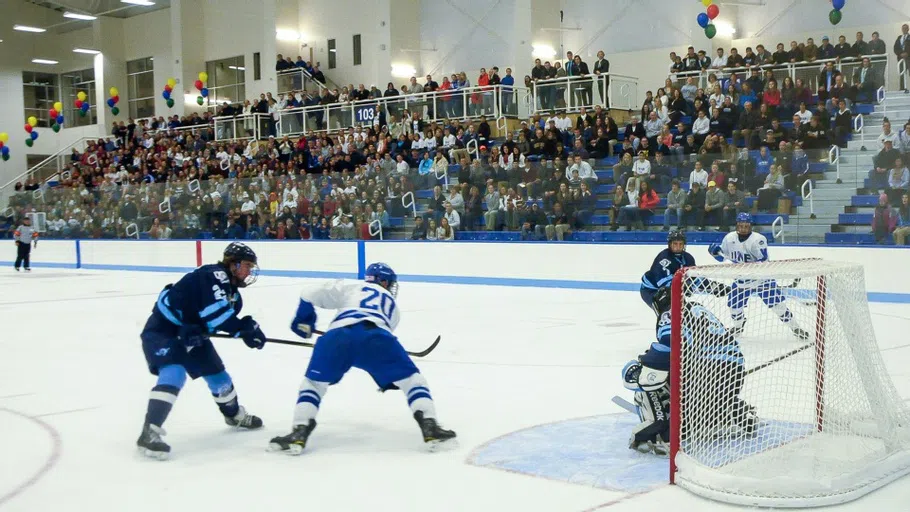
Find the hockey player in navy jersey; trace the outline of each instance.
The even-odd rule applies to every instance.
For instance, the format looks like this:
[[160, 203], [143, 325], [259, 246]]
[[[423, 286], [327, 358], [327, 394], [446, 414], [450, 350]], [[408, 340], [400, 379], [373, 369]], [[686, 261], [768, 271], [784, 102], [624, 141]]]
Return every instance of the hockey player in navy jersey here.
[[[765, 279], [738, 279], [733, 283], [730, 293], [727, 297], [727, 304], [731, 311], [735, 331], [739, 333], [744, 330], [746, 321], [744, 310], [751, 296], [756, 294], [793, 332], [799, 339], [809, 339], [809, 333], [800, 328], [786, 304], [786, 299], [775, 280]], [[769, 260], [767, 239], [762, 234], [752, 231], [752, 216], [744, 212], [737, 215], [736, 231], [726, 235], [720, 244], [712, 244], [709, 248], [709, 252], [718, 262], [730, 261], [735, 264], [764, 262]]]
[[188, 375], [193, 379], [201, 377], [205, 380], [226, 423], [239, 429], [256, 429], [262, 427], [261, 419], [247, 412], [239, 403], [232, 381], [208, 335], [217, 332], [223, 332], [242, 339], [249, 348], [261, 349], [267, 339], [258, 325], [250, 316], [238, 318], [242, 305], [239, 289], [253, 284], [258, 276], [257, 258], [254, 252], [244, 244], [233, 242], [225, 250], [221, 262], [202, 266], [187, 274], [176, 283], [167, 285], [160, 294], [141, 335], [143, 349], [150, 372], [159, 378], [152, 389], [143, 428], [137, 444], [142, 453], [153, 458], [167, 459], [171, 447], [161, 439], [166, 434], [162, 427]]
[[[660, 252], [655, 258], [650, 269], [642, 277], [640, 289], [642, 300], [660, 317], [660, 311], [654, 304], [654, 298], [660, 290], [666, 288], [668, 292], [675, 274], [680, 268], [696, 266], [695, 258], [686, 251], [687, 238], [685, 232], [675, 230], [668, 233], [667, 241], [669, 246]], [[724, 296], [729, 289], [719, 283], [711, 282], [707, 280], [700, 280], [693, 290], [713, 294], [717, 296]]]
[[[710, 373], [717, 377], [684, 383], [684, 396], [715, 397], [714, 401], [691, 401], [686, 405], [689, 417], [710, 415], [718, 419], [714, 424], [721, 428], [733, 427], [753, 431], [758, 421], [753, 408], [739, 397], [744, 375], [744, 358], [734, 333], [727, 330], [721, 321], [706, 308], [694, 301], [686, 301], [682, 309], [683, 342], [694, 347], [693, 353], [717, 365], [716, 370]], [[630, 441], [630, 448], [642, 452], [666, 456], [669, 452], [670, 416], [673, 412], [670, 407], [671, 295], [669, 287], [661, 287], [654, 297], [654, 307], [659, 313], [656, 329], [656, 339], [645, 353], [626, 364], [622, 371], [624, 387], [635, 392], [634, 400], [641, 422], [633, 431]], [[693, 333], [698, 333], [699, 339], [693, 339]]]
[[663, 287], [669, 287], [676, 271], [683, 267], [695, 266], [695, 258], [686, 251], [686, 234], [682, 231], [669, 231], [667, 238], [668, 247], [660, 252], [655, 258], [649, 270], [642, 276], [640, 292], [643, 301], [659, 316], [660, 313], [653, 303], [655, 294]]
[[273, 438], [269, 446], [271, 450], [299, 456], [316, 426], [315, 418], [329, 386], [338, 383], [351, 367], [359, 368], [369, 373], [382, 390], [401, 389], [425, 440], [431, 449], [456, 437], [455, 432], [441, 428], [437, 422], [435, 408], [427, 382], [412, 361], [393, 333], [401, 317], [395, 302], [398, 286], [396, 273], [384, 263], [373, 263], [366, 270], [364, 283], [346, 283], [339, 281], [333, 284], [321, 285], [303, 290], [291, 329], [303, 338], [311, 338], [317, 317], [314, 307], [339, 310], [326, 331], [317, 341], [304, 378], [300, 386], [294, 413], [292, 433]]

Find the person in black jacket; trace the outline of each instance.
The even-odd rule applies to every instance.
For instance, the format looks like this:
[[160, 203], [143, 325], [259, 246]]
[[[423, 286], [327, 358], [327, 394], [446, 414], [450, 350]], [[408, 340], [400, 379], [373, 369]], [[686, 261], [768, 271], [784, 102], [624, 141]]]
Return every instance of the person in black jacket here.
[[427, 228], [421, 216], [417, 216], [415, 219], [415, 226], [413, 230], [410, 239], [413, 240], [426, 240], [427, 232]]
[[838, 99], [838, 112], [836, 115], [834, 123], [834, 128], [835, 142], [843, 149], [847, 148], [847, 138], [852, 131], [853, 119], [852, 113], [847, 108], [845, 99]]
[[598, 87], [602, 103], [605, 108], [609, 109], [609, 99], [606, 93], [608, 89], [609, 79], [609, 72], [610, 62], [605, 58], [605, 54], [602, 50], [597, 52], [597, 59], [594, 64], [593, 73], [599, 77], [601, 75], [607, 75], [603, 81], [598, 81]]
[[901, 89], [907, 92], [909, 87], [907, 75], [910, 74], [910, 25], [906, 24], [902, 24], [902, 33], [896, 39], [893, 50], [898, 59], [905, 61], [905, 68], [907, 71], [900, 76], [901, 85]]

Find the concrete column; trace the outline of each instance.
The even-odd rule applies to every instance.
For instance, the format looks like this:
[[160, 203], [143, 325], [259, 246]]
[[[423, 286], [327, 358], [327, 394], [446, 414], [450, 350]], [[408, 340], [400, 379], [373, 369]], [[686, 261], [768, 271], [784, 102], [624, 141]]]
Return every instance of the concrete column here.
[[182, 116], [189, 112], [202, 112], [204, 109], [196, 104], [197, 91], [194, 86], [198, 73], [205, 70], [204, 45], [204, 14], [207, 3], [202, 0], [172, 0], [170, 9], [173, 65], [173, 75], [178, 83], [171, 95], [175, 101], [175, 107], [169, 110], [169, 115], [176, 114]]
[[[94, 57], [94, 66], [96, 90], [96, 97], [89, 100], [97, 107], [97, 116], [99, 127], [102, 133], [109, 134], [113, 122], [126, 121], [129, 115], [128, 102], [128, 89], [126, 67], [126, 63], [123, 50], [124, 33], [122, 19], [107, 17], [100, 17], [92, 24], [94, 46], [102, 52]], [[117, 106], [121, 112], [115, 117], [106, 102], [110, 97], [109, 90], [115, 86], [118, 90], [120, 100]]]

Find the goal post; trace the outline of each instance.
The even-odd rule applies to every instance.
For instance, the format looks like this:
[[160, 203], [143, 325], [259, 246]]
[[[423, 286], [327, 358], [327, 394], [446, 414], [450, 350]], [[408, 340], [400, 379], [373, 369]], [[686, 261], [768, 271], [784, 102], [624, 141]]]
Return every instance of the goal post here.
[[702, 497], [740, 505], [791, 508], [831, 505], [854, 500], [910, 472], [910, 412], [890, 379], [875, 339], [861, 265], [817, 259], [686, 267], [675, 273], [671, 290], [671, 396], [670, 481]]

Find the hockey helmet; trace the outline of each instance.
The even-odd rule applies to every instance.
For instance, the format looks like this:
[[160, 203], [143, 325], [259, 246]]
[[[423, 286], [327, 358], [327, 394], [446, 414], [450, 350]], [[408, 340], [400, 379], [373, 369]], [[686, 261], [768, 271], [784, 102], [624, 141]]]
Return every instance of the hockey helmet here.
[[683, 245], [683, 249], [680, 253], [685, 250], [685, 246], [687, 242], [687, 238], [684, 231], [677, 230], [669, 231], [667, 238], [668, 248], [672, 249], [672, 245], [674, 241], [681, 241]]
[[[385, 263], [377, 262], [368, 266], [363, 277], [365, 281], [377, 284], [383, 286], [391, 292], [393, 296], [397, 296], [398, 286], [397, 275], [391, 267]], [[382, 285], [384, 280], [388, 284]]]
[[742, 212], [737, 215], [736, 220], [736, 230], [737, 234], [743, 237], [746, 237], [751, 234], [752, 230], [751, 224], [753, 220], [751, 214], [746, 212]]
[[[238, 242], [233, 242], [225, 248], [223, 255], [222, 263], [227, 266], [231, 273], [234, 282], [237, 287], [245, 287], [251, 285], [257, 281], [259, 273], [258, 259], [254, 251], [245, 244]], [[244, 262], [250, 262], [249, 272], [242, 278], [237, 274], [240, 264]]]

